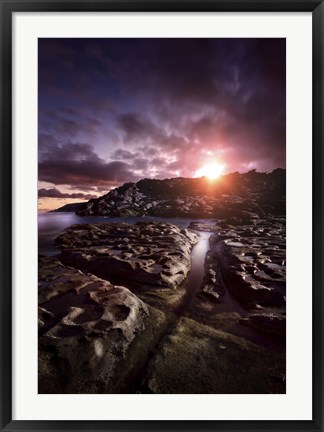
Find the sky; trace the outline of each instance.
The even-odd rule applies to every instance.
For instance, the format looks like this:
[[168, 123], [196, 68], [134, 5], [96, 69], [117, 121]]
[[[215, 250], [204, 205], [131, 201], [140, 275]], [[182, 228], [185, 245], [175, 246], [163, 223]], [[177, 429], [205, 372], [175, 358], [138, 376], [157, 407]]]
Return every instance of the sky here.
[[67, 203], [80, 202], [101, 195], [126, 182], [135, 182], [142, 178], [194, 177], [201, 174], [206, 166], [218, 166], [224, 174], [237, 171], [246, 172], [252, 169], [269, 172], [278, 167], [285, 168], [286, 150], [286, 39], [56, 39], [39, 39], [38, 45], [39, 119], [38, 123], [39, 175], [39, 211], [45, 211], [59, 207]]

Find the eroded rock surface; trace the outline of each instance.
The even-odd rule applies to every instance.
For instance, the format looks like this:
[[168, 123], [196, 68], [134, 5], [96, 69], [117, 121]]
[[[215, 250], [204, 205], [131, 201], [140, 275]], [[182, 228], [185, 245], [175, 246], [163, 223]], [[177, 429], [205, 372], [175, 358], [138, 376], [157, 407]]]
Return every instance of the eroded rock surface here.
[[[285, 299], [286, 283], [285, 252], [285, 207], [283, 169], [269, 174], [251, 172], [243, 175], [235, 173], [221, 179], [212, 186], [202, 179], [171, 179], [163, 181], [144, 180], [134, 184], [127, 184], [96, 200], [91, 200], [80, 208], [80, 214], [95, 214], [111, 216], [129, 216], [150, 215], [170, 217], [177, 216], [211, 218], [210, 224], [194, 221], [185, 229], [166, 222], [108, 223], [72, 225], [56, 240], [61, 252], [59, 260], [41, 257], [39, 301], [39, 383], [41, 392], [66, 393], [277, 393], [285, 393]], [[197, 245], [192, 256], [191, 251], [199, 237], [205, 241]], [[209, 235], [210, 250], [205, 254]]]
[[190, 269], [190, 253], [193, 245], [197, 242], [198, 236], [189, 230], [168, 223], [156, 222], [138, 222], [132, 226], [126, 223], [106, 223], [73, 225], [58, 237], [57, 241], [62, 251], [60, 259], [63, 263], [94, 274], [111, 282], [124, 284], [128, 287], [141, 288], [175, 288], [184, 281]]
[[220, 269], [223, 281], [232, 294], [247, 308], [257, 308], [265, 306], [280, 307], [285, 307], [286, 283], [286, 273], [285, 260], [286, 248], [285, 217], [272, 217], [270, 218], [258, 219], [226, 221], [219, 223], [217, 233], [210, 237], [211, 252]]
[[124, 358], [134, 337], [145, 329], [144, 319], [149, 316], [149, 308], [143, 302], [127, 289], [121, 286], [115, 286], [96, 277], [62, 265], [57, 259], [50, 257], [39, 257], [39, 393], [99, 393], [112, 392], [117, 381], [116, 370], [120, 361]]
[[220, 269], [219, 271], [218, 261], [210, 249], [206, 254], [204, 266], [205, 270], [204, 277], [198, 295], [211, 301], [217, 303], [221, 302], [221, 298], [224, 294], [224, 288], [220, 276]]
[[196, 297], [162, 343], [153, 359], [148, 366], [145, 378], [141, 382], [140, 389], [142, 393], [238, 393], [285, 393], [285, 305], [277, 306], [255, 305], [257, 312], [248, 312], [247, 303], [238, 296], [239, 302], [230, 294], [228, 286], [223, 284], [219, 269], [233, 271], [231, 267], [221, 268], [219, 255], [213, 256], [213, 249], [207, 253], [205, 264], [205, 276], [201, 287]]

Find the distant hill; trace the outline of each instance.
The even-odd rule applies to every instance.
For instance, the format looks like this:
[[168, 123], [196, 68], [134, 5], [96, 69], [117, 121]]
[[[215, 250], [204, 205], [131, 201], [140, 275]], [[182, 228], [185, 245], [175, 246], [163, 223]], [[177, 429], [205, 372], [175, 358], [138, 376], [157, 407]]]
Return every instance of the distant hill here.
[[57, 209], [49, 211], [52, 212], [75, 212], [81, 208], [84, 204], [84, 202], [79, 202], [81, 203], [73, 203], [67, 204]]
[[162, 180], [150, 179], [144, 179], [134, 183], [127, 183], [98, 198], [77, 205], [76, 214], [81, 215], [104, 215], [112, 217], [141, 216], [147, 215], [165, 217], [219, 218], [248, 214], [253, 215], [264, 215], [269, 214], [284, 215], [286, 203], [286, 170], [278, 168], [270, 173], [261, 173], [254, 170], [243, 174], [237, 172], [225, 175], [216, 180], [211, 181], [206, 178], [175, 178]]

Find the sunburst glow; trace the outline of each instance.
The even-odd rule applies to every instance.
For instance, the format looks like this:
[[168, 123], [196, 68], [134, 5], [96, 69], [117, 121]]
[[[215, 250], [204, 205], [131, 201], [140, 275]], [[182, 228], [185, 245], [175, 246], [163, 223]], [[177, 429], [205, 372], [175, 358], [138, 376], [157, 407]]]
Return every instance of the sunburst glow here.
[[223, 165], [219, 163], [216, 162], [206, 165], [199, 169], [195, 172], [194, 177], [207, 177], [211, 180], [215, 180], [216, 179], [223, 174], [224, 170], [224, 165]]

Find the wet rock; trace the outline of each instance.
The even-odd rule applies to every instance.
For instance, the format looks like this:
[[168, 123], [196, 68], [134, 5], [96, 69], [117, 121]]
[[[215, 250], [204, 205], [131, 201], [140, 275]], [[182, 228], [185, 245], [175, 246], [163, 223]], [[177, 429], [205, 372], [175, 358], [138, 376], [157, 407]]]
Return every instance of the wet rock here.
[[220, 278], [220, 272], [217, 258], [214, 254], [210, 249], [206, 254], [204, 266], [205, 270], [203, 281], [199, 291], [197, 295], [201, 298], [206, 299], [215, 303], [221, 303], [221, 298], [224, 294], [224, 290]]
[[256, 308], [260, 306], [279, 307], [285, 308], [286, 280], [285, 256], [286, 252], [285, 227], [285, 217], [272, 217], [261, 219], [244, 219], [233, 226], [233, 220], [227, 220], [217, 225], [217, 233], [210, 237], [210, 245], [214, 261], [218, 263], [223, 281], [232, 294], [247, 308]]
[[286, 338], [286, 319], [285, 315], [273, 313], [262, 313], [260, 314], [249, 314], [248, 316], [241, 320], [241, 323], [257, 330], [281, 337]]
[[192, 221], [189, 225], [189, 227], [188, 228], [195, 231], [204, 232], [215, 232], [215, 228], [214, 224], [204, 223], [200, 222], [196, 222]]
[[149, 309], [143, 302], [127, 289], [121, 286], [115, 286], [92, 275], [88, 275], [74, 269], [62, 265], [57, 259], [49, 257], [39, 257], [39, 393], [103, 393], [113, 391], [117, 379], [116, 369], [125, 356], [133, 339], [145, 329], [144, 319], [149, 316]]
[[216, 303], [220, 303], [221, 301], [221, 295], [218, 291], [217, 293], [217, 286], [214, 284], [212, 284], [204, 283], [201, 288], [201, 290], [198, 294], [199, 297], [205, 298], [211, 301]]
[[183, 282], [190, 269], [190, 255], [192, 247], [198, 240], [198, 236], [191, 231], [168, 223], [154, 222], [138, 222], [134, 225], [123, 223], [106, 223], [73, 225], [60, 236], [56, 240], [61, 249], [60, 259], [63, 263], [93, 274], [117, 284], [124, 284], [131, 288], [175, 288]]

